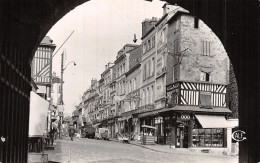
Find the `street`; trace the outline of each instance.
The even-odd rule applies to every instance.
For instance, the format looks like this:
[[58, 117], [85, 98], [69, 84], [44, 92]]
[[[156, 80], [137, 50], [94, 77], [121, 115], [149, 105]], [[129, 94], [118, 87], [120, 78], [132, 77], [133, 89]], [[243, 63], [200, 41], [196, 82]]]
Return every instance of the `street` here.
[[48, 160], [51, 161], [66, 163], [67, 162], [75, 163], [96, 162], [110, 162], [108, 163], [134, 162], [138, 163], [145, 162], [177, 162], [184, 163], [188, 162], [199, 163], [205, 162], [218, 163], [218, 162], [225, 163], [234, 163], [238, 162], [238, 158], [233, 156], [214, 155], [207, 153], [198, 153], [188, 152], [188, 150], [182, 150], [168, 148], [168, 149], [164, 146], [159, 146], [155, 145], [150, 148], [129, 144], [121, 143], [113, 141], [96, 140], [92, 139], [79, 138], [75, 138], [74, 141], [71, 141], [67, 138], [60, 140], [56, 140], [55, 150], [45, 151], [48, 155]]

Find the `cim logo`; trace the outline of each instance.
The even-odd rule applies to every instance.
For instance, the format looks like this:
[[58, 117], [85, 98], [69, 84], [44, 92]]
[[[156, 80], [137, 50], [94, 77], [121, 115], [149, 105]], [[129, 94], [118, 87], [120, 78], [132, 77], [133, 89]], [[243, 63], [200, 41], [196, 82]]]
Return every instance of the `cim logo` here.
[[245, 132], [241, 130], [238, 130], [232, 133], [232, 139], [236, 141], [241, 141], [246, 140], [245, 134], [247, 134]]

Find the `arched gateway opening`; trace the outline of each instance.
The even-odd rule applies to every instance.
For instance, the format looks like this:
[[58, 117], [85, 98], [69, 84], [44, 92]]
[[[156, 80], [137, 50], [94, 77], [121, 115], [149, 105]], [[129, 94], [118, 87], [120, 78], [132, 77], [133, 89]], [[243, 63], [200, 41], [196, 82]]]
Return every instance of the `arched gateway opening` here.
[[[1, 22], [0, 31], [0, 83], [0, 135], [1, 139], [0, 146], [0, 162], [27, 162], [27, 151], [29, 111], [29, 96], [31, 88], [30, 83], [30, 62], [35, 51], [39, 43], [52, 26], [62, 17], [71, 10], [88, 0], [62, 0], [51, 0], [33, 1], [29, 0], [19, 1], [7, 1], [5, 0], [0, 2], [0, 18]], [[259, 1], [253, 1], [241, 0], [237, 1], [227, 0], [165, 0], [172, 4], [176, 3], [189, 11], [194, 15], [201, 19], [212, 29], [222, 42], [228, 54], [233, 65], [239, 92], [239, 128], [246, 132], [246, 140], [240, 142], [239, 158], [240, 162], [255, 162], [260, 161], [259, 150], [259, 88], [259, 44], [258, 17]]]

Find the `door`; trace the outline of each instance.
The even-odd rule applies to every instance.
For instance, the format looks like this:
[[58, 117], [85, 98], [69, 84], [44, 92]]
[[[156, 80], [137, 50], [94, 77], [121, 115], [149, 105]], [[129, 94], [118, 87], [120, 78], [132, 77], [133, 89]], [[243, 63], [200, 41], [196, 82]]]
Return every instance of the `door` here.
[[176, 130], [176, 147], [179, 148], [188, 148], [188, 127], [180, 126], [182, 127], [177, 127]]

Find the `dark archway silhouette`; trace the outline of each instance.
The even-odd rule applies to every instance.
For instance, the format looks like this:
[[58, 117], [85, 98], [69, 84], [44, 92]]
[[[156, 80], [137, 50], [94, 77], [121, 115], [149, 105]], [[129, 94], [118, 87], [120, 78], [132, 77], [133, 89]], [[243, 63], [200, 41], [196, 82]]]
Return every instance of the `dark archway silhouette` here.
[[[0, 4], [0, 79], [0, 137], [6, 138], [4, 142], [0, 140], [0, 162], [27, 162], [27, 144], [28, 132], [29, 110], [29, 93], [31, 89], [30, 84], [30, 61], [39, 43], [52, 26], [62, 17], [70, 11], [88, 0], [43, 0], [39, 1], [27, 0], [2, 0]], [[259, 91], [259, 17], [259, 0], [248, 0], [165, 0], [172, 4], [176, 3], [184, 8], [188, 9], [191, 13], [204, 21], [214, 32], [220, 39], [224, 45], [233, 65], [239, 92], [239, 128], [247, 133], [247, 140], [240, 142], [239, 162], [255, 162], [260, 161], [259, 140]]]

